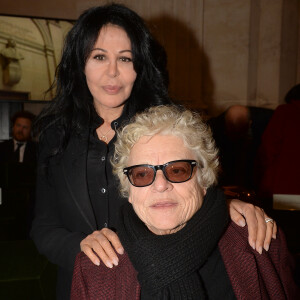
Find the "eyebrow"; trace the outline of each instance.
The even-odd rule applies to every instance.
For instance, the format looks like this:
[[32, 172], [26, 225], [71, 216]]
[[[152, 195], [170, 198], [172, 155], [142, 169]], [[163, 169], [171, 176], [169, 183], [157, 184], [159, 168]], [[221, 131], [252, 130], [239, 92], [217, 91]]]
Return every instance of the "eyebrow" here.
[[[106, 50], [102, 48], [93, 48], [92, 51], [97, 50], [99, 50], [107, 53], [107, 50]], [[122, 50], [118, 52], [121, 53], [128, 52], [132, 53], [132, 51], [130, 50]]]

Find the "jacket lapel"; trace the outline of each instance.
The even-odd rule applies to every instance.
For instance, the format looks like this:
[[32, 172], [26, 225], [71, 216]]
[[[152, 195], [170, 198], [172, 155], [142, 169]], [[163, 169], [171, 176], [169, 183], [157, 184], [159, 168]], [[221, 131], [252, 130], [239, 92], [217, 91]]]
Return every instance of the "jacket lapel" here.
[[96, 221], [92, 206], [88, 192], [86, 165], [88, 146], [88, 131], [84, 136], [84, 138], [72, 137], [71, 136], [70, 141], [65, 152], [64, 158], [62, 161], [62, 165], [63, 177], [65, 178], [66, 186], [74, 203], [80, 212], [83, 218], [88, 225], [91, 229], [93, 231], [97, 229]]

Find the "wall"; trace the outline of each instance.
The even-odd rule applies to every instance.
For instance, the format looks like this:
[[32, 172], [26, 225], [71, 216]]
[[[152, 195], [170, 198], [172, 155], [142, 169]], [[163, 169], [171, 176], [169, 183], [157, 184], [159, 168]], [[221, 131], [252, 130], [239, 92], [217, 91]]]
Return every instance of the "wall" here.
[[[0, 90], [10, 92], [27, 93], [29, 99], [34, 100], [51, 99], [53, 95], [51, 93], [44, 95], [45, 91], [49, 88], [54, 78], [56, 66], [60, 59], [61, 51], [65, 33], [72, 27], [72, 23], [65, 21], [48, 21], [45, 19], [12, 17], [8, 16], [0, 16], [0, 55], [0, 61], [2, 68], [0, 68], [0, 76], [3, 80], [0, 81]], [[16, 47], [11, 47], [11, 51], [18, 57], [17, 62], [8, 63], [9, 60], [3, 56], [3, 51], [7, 51], [8, 41], [12, 39], [16, 43]], [[7, 78], [11, 78], [12, 82], [8, 82]], [[17, 75], [18, 79], [14, 79]]]
[[[124, 0], [118, 1], [128, 5], [144, 17], [150, 25], [154, 33], [166, 48], [169, 61], [168, 65], [170, 73], [170, 93], [173, 98], [182, 101], [193, 108], [206, 109], [213, 115], [236, 103], [275, 108], [282, 100], [284, 95], [290, 87], [300, 81], [299, 55], [300, 47], [299, 31], [300, 0], [294, 0], [146, 0]], [[76, 19], [81, 12], [90, 6], [106, 3], [108, 1], [74, 0], [54, 0], [50, 1], [38, 0], [16, 0], [12, 2], [0, 0], [0, 13], [22, 15], [70, 19]]]

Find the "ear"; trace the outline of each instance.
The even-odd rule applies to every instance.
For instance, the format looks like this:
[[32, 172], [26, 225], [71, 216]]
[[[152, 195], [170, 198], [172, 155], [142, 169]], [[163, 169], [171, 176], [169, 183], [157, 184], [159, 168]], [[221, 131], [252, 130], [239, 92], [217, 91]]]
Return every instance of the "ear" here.
[[203, 196], [205, 196], [207, 191], [207, 189], [205, 188], [201, 189], [203, 190]]
[[128, 198], [129, 203], [133, 204], [132, 203], [132, 199], [130, 195]]

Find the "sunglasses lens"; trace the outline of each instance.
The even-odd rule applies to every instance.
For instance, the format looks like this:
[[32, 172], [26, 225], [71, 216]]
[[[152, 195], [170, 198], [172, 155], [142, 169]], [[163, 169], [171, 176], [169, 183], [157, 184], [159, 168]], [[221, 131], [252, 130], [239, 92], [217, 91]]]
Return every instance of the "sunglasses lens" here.
[[154, 171], [152, 168], [145, 166], [138, 166], [133, 168], [132, 168], [129, 173], [130, 180], [132, 184], [138, 187], [142, 187], [148, 185], [152, 183], [154, 176]]
[[165, 173], [168, 179], [173, 182], [178, 183], [186, 181], [191, 177], [192, 169], [192, 167], [190, 163], [188, 162], [175, 162], [168, 164], [165, 168]]

